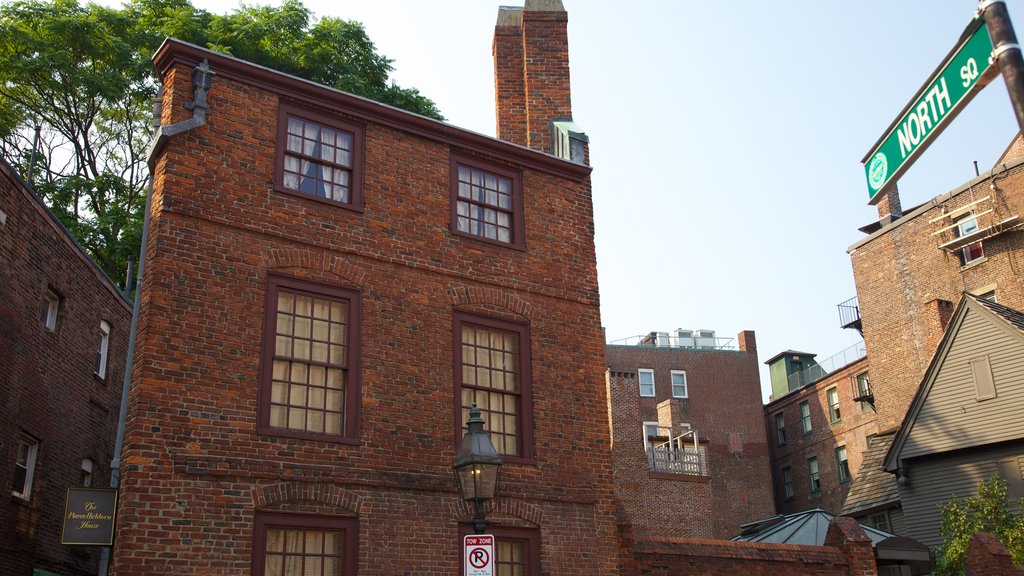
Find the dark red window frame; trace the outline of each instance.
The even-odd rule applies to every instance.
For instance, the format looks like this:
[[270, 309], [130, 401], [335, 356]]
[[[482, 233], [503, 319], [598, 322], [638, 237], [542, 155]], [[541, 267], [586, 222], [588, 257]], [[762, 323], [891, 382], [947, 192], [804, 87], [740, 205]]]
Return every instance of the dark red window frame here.
[[[495, 536], [495, 568], [499, 567], [505, 560], [497, 558], [499, 542], [512, 540], [523, 542], [527, 557], [525, 565], [526, 569], [524, 576], [541, 576], [540, 547], [540, 538], [539, 529], [535, 528], [508, 526], [498, 526], [490, 523], [487, 528], [487, 533]], [[460, 524], [460, 538], [459, 547], [462, 547], [461, 537], [472, 533], [472, 526], [468, 524]], [[460, 555], [460, 574], [465, 576], [465, 561]], [[500, 574], [499, 570], [495, 570], [494, 574]]]
[[342, 533], [341, 541], [344, 553], [341, 576], [355, 576], [358, 565], [358, 518], [315, 516], [297, 514], [256, 512], [254, 520], [253, 539], [252, 574], [256, 576], [265, 576], [266, 537], [268, 528], [277, 528], [307, 530], [337, 531]]
[[[451, 156], [450, 171], [450, 230], [454, 235], [498, 246], [520, 250], [525, 250], [523, 197], [520, 173], [507, 167], [478, 158], [454, 154]], [[511, 205], [509, 209], [511, 229], [511, 240], [506, 242], [458, 229], [459, 180], [459, 166], [511, 180]]]
[[[465, 324], [518, 334], [518, 352], [519, 360], [518, 373], [519, 399], [517, 424], [519, 433], [517, 454], [503, 454], [505, 463], [535, 463], [533, 422], [530, 329], [526, 324], [483, 316], [466, 312], [456, 311], [454, 315], [453, 338], [453, 372], [455, 387], [454, 394], [455, 442], [453, 446], [457, 449], [465, 432], [465, 418], [462, 404], [463, 368], [461, 327]], [[484, 410], [485, 430], [489, 430], [488, 411]]]
[[[257, 423], [257, 434], [357, 444], [360, 432], [361, 378], [360, 330], [361, 322], [360, 292], [315, 281], [269, 273], [266, 287], [258, 396]], [[270, 422], [271, 396], [277, 327], [278, 295], [283, 290], [291, 293], [347, 302], [348, 314], [346, 360], [347, 379], [344, 395], [344, 417], [341, 434], [320, 433], [288, 428], [271, 427]]]
[[[334, 117], [289, 104], [280, 104], [279, 109], [277, 139], [275, 150], [274, 186], [275, 191], [301, 198], [308, 199], [361, 212], [364, 210], [363, 198], [364, 146], [364, 130], [362, 126]], [[350, 134], [353, 141], [351, 153], [352, 159], [349, 202], [342, 202], [328, 198], [306, 193], [296, 189], [289, 188], [284, 185], [286, 147], [288, 135], [288, 117], [292, 117]]]

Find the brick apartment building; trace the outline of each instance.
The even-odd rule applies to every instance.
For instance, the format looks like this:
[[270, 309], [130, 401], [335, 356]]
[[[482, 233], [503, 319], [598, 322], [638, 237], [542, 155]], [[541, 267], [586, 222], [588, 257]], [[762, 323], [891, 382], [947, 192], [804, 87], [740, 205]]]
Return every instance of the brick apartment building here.
[[0, 463], [0, 484], [6, 492], [0, 507], [0, 573], [82, 575], [97, 573], [98, 548], [67, 546], [60, 544], [66, 489], [80, 486], [106, 487], [109, 481], [130, 321], [130, 308], [126, 299], [8, 164], [0, 160]]
[[630, 533], [638, 538], [671, 537], [727, 538], [738, 533], [740, 525], [771, 515], [774, 511], [771, 490], [769, 456], [763, 428], [755, 336], [751, 330], [738, 334], [738, 348], [727, 346], [710, 331], [677, 331], [673, 333], [654, 333], [636, 343], [606, 346], [615, 480], [615, 493]]
[[[779, 513], [788, 514], [818, 508], [837, 516], [841, 512], [852, 480], [861, 466], [865, 452], [877, 433], [876, 416], [870, 402], [855, 399], [860, 397], [868, 382], [868, 359], [856, 350], [852, 350], [827, 371], [814, 369], [819, 365], [811, 354], [789, 350], [778, 354], [765, 362], [773, 368], [773, 390], [782, 389], [764, 408], [775, 486], [776, 507]], [[782, 372], [781, 377], [796, 381], [791, 392], [776, 384], [776, 368], [794, 360], [804, 369], [798, 371]]]
[[903, 212], [897, 191], [891, 189], [878, 205], [880, 220], [861, 229], [869, 235], [849, 247], [864, 338], [872, 369], [871, 385], [876, 399], [880, 430], [895, 429], [900, 423], [920, 383], [961, 292], [994, 298], [999, 303], [1018, 309], [1024, 308], [1024, 280], [1021, 275], [1020, 255], [1024, 254], [1024, 236], [1020, 231], [1024, 199], [1024, 144], [1018, 136], [992, 169], [942, 195]]
[[[118, 574], [294, 574], [392, 574], [459, 574], [461, 538], [473, 514], [458, 496], [451, 467], [471, 403], [477, 403], [505, 463], [490, 514], [498, 568], [521, 574], [615, 574], [618, 570], [611, 460], [588, 165], [564, 159], [586, 157], [583, 139], [561, 128], [571, 120], [565, 10], [558, 1], [527, 1], [524, 9], [501, 9], [494, 42], [499, 140], [483, 136], [177, 41], [167, 40], [153, 60], [163, 85], [162, 125], [153, 157], [154, 185], [127, 435], [113, 570]], [[213, 76], [208, 91], [193, 92], [206, 74], [190, 75], [205, 59]]]

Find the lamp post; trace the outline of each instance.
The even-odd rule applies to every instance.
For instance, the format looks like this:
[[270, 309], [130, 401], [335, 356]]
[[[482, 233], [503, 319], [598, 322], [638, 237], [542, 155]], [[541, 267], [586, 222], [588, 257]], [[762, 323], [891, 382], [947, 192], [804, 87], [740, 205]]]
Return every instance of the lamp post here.
[[484, 429], [484, 422], [480, 416], [481, 412], [474, 402], [470, 410], [470, 416], [467, 422], [468, 428], [457, 451], [453, 466], [461, 498], [474, 506], [473, 526], [475, 534], [484, 534], [487, 525], [484, 507], [486, 502], [494, 498], [500, 468], [502, 464], [502, 457], [498, 454], [491, 441], [489, 435]]

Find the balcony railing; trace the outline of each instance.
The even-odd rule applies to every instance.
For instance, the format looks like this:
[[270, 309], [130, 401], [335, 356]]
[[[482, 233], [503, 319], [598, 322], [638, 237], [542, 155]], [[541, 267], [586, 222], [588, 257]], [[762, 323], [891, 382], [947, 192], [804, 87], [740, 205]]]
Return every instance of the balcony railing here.
[[854, 297], [837, 305], [839, 313], [842, 328], [854, 328], [860, 331], [862, 326], [859, 305], [858, 297]]
[[608, 345], [627, 346], [645, 346], [663, 348], [674, 348], [720, 350], [738, 350], [734, 338], [703, 337], [695, 336], [680, 337], [670, 333], [653, 333], [627, 337], [609, 342]]
[[664, 441], [647, 440], [647, 453], [650, 470], [654, 472], [698, 476], [708, 476], [708, 469], [706, 451], [700, 447], [696, 431], [691, 430]]
[[812, 383], [835, 371], [849, 364], [866, 356], [866, 349], [864, 340], [830, 357], [799, 372], [788, 375], [788, 384], [790, 392]]

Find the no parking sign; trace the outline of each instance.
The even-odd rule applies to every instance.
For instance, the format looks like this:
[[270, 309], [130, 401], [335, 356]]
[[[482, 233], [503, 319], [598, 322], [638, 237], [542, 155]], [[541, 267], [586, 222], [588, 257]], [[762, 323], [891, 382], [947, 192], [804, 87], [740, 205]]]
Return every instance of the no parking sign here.
[[493, 535], [465, 535], [464, 541], [465, 576], [493, 576], [493, 545], [494, 539]]

